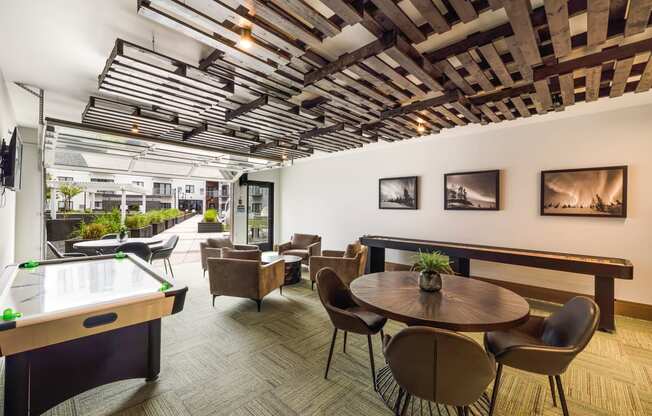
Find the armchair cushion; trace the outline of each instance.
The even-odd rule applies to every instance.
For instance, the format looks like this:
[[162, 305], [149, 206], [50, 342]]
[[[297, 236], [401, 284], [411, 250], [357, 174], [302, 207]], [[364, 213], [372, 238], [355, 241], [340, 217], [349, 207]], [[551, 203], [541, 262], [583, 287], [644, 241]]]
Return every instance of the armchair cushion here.
[[250, 260], [254, 260], [261, 261], [261, 252], [258, 250], [237, 250], [226, 247], [221, 249], [221, 257], [225, 259], [233, 259]]
[[315, 243], [320, 240], [320, 237], [316, 235], [304, 234], [294, 234], [292, 238], [292, 248], [297, 248], [306, 249], [310, 245]]
[[262, 299], [259, 293], [260, 262], [251, 260], [212, 258], [208, 259], [209, 282], [210, 292], [214, 295], [221, 295], [241, 297], [256, 299]]
[[206, 241], [208, 247], [215, 248], [234, 248], [234, 246], [230, 239], [226, 238], [208, 238]]

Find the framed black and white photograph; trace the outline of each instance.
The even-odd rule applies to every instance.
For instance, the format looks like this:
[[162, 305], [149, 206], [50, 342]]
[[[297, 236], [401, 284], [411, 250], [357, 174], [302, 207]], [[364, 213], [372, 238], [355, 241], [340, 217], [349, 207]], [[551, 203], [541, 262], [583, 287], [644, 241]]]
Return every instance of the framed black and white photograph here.
[[411, 177], [387, 178], [379, 178], [379, 209], [403, 209], [414, 210], [418, 209], [418, 179], [416, 175]]
[[589, 168], [543, 171], [541, 175], [541, 215], [574, 216], [605, 217], [625, 218], [627, 213], [627, 166]]
[[499, 180], [500, 176], [500, 170], [483, 171], [452, 173], [444, 174], [444, 209], [449, 210], [499, 210], [500, 200]]

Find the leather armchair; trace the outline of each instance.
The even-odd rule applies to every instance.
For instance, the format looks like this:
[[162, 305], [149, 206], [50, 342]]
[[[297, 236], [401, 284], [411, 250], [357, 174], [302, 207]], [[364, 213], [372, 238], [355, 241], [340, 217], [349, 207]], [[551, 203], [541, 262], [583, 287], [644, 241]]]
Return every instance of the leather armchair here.
[[208, 268], [207, 258], [221, 258], [221, 248], [231, 248], [239, 250], [258, 250], [258, 246], [252, 245], [233, 244], [229, 238], [222, 238], [214, 239], [210, 238], [205, 242], [200, 242], [200, 252], [202, 266], [204, 277]]
[[282, 289], [285, 277], [285, 265], [282, 259], [264, 265], [260, 264], [260, 251], [238, 251], [225, 248], [221, 257], [211, 257], [207, 258], [210, 290], [213, 297], [213, 307], [216, 297], [221, 295], [248, 298], [256, 301], [258, 310], [260, 313], [262, 300], [265, 296], [277, 288]]
[[487, 332], [484, 339], [485, 349], [494, 356], [498, 365], [491, 406], [489, 415], [493, 413], [499, 388], [503, 365], [548, 376], [554, 405], [556, 406], [555, 383], [557, 388], [564, 415], [569, 415], [560, 375], [565, 372], [572, 361], [589, 343], [598, 325], [600, 312], [598, 306], [593, 300], [586, 297], [579, 296], [570, 300], [559, 310], [547, 317], [531, 316], [527, 322], [516, 328], [506, 331]]
[[316, 280], [316, 276], [319, 271], [324, 268], [332, 268], [345, 285], [349, 286], [353, 280], [364, 274], [368, 253], [368, 247], [357, 243], [349, 244], [346, 251], [327, 250], [323, 250], [320, 256], [311, 256], [309, 265], [310, 271], [311, 287], [313, 287]]
[[279, 255], [294, 255], [302, 258], [302, 263], [308, 265], [310, 257], [321, 255], [321, 237], [317, 235], [303, 234], [299, 234], [295, 233], [292, 237], [290, 242], [283, 243], [278, 246]]
[[[480, 345], [468, 336], [450, 331], [430, 327], [414, 326], [400, 330], [393, 338], [386, 334], [384, 341], [384, 355], [392, 375], [383, 373], [379, 374], [379, 386], [387, 376], [393, 376], [399, 387], [399, 391], [395, 408], [395, 414], [400, 414], [401, 403], [404, 397], [403, 409], [408, 408], [412, 399], [417, 398], [437, 403], [437, 410], [440, 405], [456, 407], [458, 415], [483, 414], [486, 404], [485, 391], [495, 376], [495, 360], [484, 351]], [[418, 403], [411, 406], [419, 408]], [[447, 414], [454, 414], [447, 409]]]

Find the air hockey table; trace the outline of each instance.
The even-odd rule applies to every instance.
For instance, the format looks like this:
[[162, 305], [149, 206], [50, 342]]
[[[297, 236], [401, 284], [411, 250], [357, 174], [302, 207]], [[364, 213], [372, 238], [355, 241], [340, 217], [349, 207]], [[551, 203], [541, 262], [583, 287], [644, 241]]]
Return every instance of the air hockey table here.
[[183, 309], [187, 287], [165, 280], [147, 263], [132, 254], [117, 253], [109, 255], [40, 261], [31, 261], [6, 267], [0, 278], [0, 355], [5, 357], [5, 391], [4, 416], [37, 415], [82, 392], [101, 385], [124, 379], [141, 378], [151, 381], [157, 379], [160, 369], [161, 318], [179, 312]]

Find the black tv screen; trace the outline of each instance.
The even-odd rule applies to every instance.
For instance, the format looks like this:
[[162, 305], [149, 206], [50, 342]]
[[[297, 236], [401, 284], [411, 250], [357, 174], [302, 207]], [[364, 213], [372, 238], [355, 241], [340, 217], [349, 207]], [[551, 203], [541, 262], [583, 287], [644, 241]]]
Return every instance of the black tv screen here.
[[20, 139], [17, 128], [15, 128], [12, 134], [11, 141], [7, 144], [3, 142], [0, 150], [1, 160], [1, 170], [0, 177], [2, 186], [11, 189], [16, 190], [20, 189], [21, 181], [22, 149], [22, 142]]

